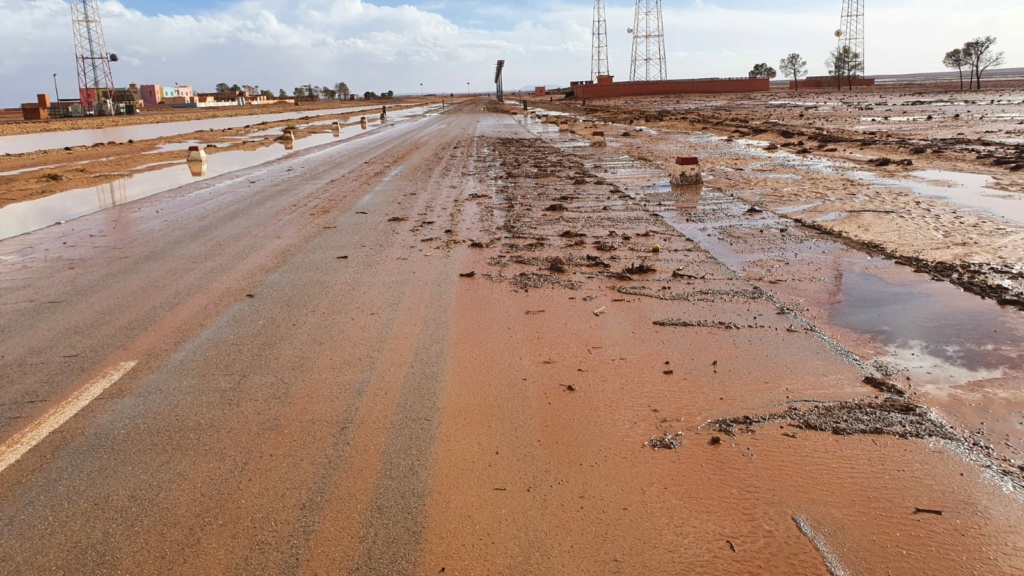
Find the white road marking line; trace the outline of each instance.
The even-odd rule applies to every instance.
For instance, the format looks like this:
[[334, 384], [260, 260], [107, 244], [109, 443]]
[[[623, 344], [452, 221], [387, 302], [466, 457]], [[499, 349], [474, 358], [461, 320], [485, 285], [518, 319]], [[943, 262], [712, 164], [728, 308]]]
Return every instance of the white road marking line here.
[[128, 372], [136, 365], [138, 361], [129, 361], [118, 364], [96, 379], [80, 389], [29, 426], [0, 445], [0, 473], [3, 471], [45, 438], [49, 434], [61, 426]]

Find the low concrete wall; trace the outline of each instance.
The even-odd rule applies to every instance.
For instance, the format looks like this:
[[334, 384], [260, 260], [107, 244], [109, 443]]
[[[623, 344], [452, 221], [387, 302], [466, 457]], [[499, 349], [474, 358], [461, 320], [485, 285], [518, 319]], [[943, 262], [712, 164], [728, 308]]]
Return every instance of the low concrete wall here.
[[580, 84], [573, 87], [575, 97], [588, 99], [695, 93], [732, 93], [770, 91], [770, 79], [751, 79], [747, 78], [725, 79], [712, 79], [676, 80], [645, 82], [624, 82], [608, 84]]

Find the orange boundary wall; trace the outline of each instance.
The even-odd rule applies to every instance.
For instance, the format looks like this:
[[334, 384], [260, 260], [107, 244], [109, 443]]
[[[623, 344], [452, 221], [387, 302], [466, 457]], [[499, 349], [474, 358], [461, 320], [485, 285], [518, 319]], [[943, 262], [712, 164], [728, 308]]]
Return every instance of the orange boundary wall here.
[[606, 84], [579, 84], [572, 87], [575, 97], [581, 99], [589, 99], [694, 93], [729, 93], [770, 91], [770, 80], [741, 78], [731, 79], [716, 79], [676, 80], [645, 82], [625, 82]]
[[[798, 85], [793, 81], [788, 82], [791, 90], [799, 88], [814, 89], [829, 88], [836, 89], [835, 77], [827, 76], [825, 77], [809, 77], [800, 81]], [[875, 86], [875, 79], [871, 78], [854, 78], [851, 84], [855, 87], [871, 87]], [[848, 87], [848, 80], [843, 78], [842, 87]]]

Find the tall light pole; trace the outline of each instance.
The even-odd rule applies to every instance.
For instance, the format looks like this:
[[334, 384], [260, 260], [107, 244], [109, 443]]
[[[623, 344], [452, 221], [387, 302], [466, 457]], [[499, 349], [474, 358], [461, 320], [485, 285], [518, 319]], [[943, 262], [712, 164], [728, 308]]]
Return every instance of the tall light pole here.
[[424, 94], [424, 90], [423, 86], [424, 86], [422, 82], [420, 83], [421, 89], [421, 98]]
[[471, 95], [470, 94], [470, 82], [467, 82], [467, 96]]
[[53, 73], [53, 77], [56, 97], [58, 109], [58, 115], [63, 116], [62, 108], [60, 104], [59, 91], [57, 83], [57, 73]]

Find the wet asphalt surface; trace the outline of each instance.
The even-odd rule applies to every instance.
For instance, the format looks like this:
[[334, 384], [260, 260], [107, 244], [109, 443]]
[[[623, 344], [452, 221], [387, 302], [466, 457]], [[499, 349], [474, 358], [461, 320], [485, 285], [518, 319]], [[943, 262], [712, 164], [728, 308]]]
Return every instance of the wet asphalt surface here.
[[[0, 442], [15, 437], [115, 364], [138, 364], [0, 473], [0, 571], [13, 574], [114, 573], [292, 574], [545, 573], [807, 573], [948, 568], [948, 573], [1015, 573], [1021, 558], [1016, 501], [955, 447], [928, 442], [946, 435], [896, 435], [908, 413], [931, 426], [930, 416], [909, 403], [877, 400], [858, 365], [793, 320], [781, 305], [625, 192], [511, 120], [484, 113], [477, 102], [339, 144], [312, 148], [245, 172], [227, 174], [0, 243]], [[849, 407], [862, 412], [865, 404], [897, 419], [889, 429], [850, 428]], [[651, 433], [678, 441], [674, 450], [651, 451]], [[740, 418], [712, 431], [704, 423], [728, 417]]]

